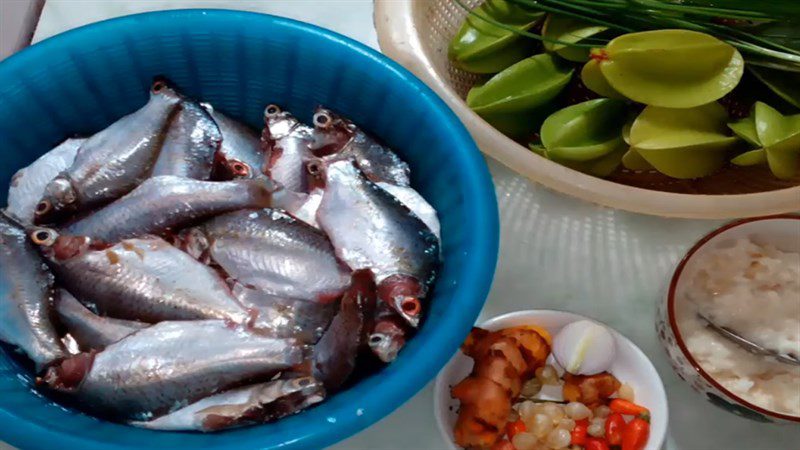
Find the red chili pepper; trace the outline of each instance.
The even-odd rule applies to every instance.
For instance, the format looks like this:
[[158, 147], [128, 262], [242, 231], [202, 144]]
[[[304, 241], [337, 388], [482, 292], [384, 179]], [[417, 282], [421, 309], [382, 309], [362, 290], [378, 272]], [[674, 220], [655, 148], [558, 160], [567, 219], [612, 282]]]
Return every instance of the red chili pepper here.
[[518, 421], [513, 422], [509, 422], [506, 427], [506, 433], [509, 440], [512, 440], [515, 435], [523, 432], [527, 431], [526, 425], [521, 419], [516, 420]]
[[649, 417], [650, 413], [648, 409], [644, 407], [623, 399], [615, 398], [610, 402], [609, 406], [612, 412], [619, 413], [623, 415], [639, 416], [649, 421]]
[[491, 447], [490, 450], [516, 450], [516, 449], [510, 441], [504, 439], [494, 443]]
[[622, 442], [623, 431], [626, 425], [626, 423], [621, 413], [613, 413], [607, 417], [605, 424], [605, 437], [610, 445], [620, 445]]
[[605, 440], [596, 438], [588, 438], [585, 446], [585, 450], [610, 450], [608, 445]]
[[576, 421], [576, 424], [571, 433], [571, 445], [575, 445], [582, 446], [586, 445], [587, 440], [588, 428], [589, 423], [587, 419], [583, 419]]
[[637, 417], [627, 424], [623, 430], [622, 445], [622, 450], [643, 450], [645, 447], [649, 438], [650, 426], [649, 422], [639, 417]]

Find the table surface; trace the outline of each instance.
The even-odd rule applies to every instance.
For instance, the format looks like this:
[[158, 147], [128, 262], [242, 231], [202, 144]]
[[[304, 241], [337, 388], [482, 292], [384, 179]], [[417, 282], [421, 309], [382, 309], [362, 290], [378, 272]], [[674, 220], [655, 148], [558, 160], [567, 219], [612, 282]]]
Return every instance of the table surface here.
[[[717, 221], [666, 219], [629, 213], [596, 206], [546, 190], [489, 159], [498, 197], [501, 229], [500, 258], [493, 287], [479, 320], [514, 310], [540, 308], [567, 310], [593, 317], [610, 325], [629, 337], [652, 359], [662, 378], [669, 396], [670, 429], [666, 445], [667, 450], [785, 450], [799, 447], [800, 428], [759, 424], [731, 415], [713, 406], [695, 393], [673, 373], [657, 339], [654, 327], [655, 308], [672, 267], [695, 240], [722, 223]], [[149, 10], [194, 7], [240, 9], [280, 15], [322, 25], [377, 48], [377, 38], [372, 23], [372, 0], [218, 1], [153, 1], [48, 0], [34, 37], [34, 42], [74, 27], [111, 17]], [[433, 413], [432, 382], [391, 415], [359, 434], [331, 448], [337, 449], [441, 449], [445, 447], [436, 427]]]

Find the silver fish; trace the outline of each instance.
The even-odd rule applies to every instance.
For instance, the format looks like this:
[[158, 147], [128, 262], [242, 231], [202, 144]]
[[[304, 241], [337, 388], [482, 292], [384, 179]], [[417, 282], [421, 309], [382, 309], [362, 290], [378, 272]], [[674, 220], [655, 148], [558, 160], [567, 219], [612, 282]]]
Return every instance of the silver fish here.
[[189, 252], [195, 256], [205, 253], [233, 279], [244, 285], [253, 287], [274, 295], [290, 298], [329, 303], [335, 300], [344, 292], [349, 282], [349, 270], [337, 261], [332, 245], [324, 233], [278, 210], [264, 209], [260, 210], [242, 210], [218, 216], [195, 228], [190, 234]]
[[192, 430], [208, 432], [254, 424], [270, 422], [296, 413], [323, 400], [326, 394], [323, 385], [312, 377], [303, 377], [290, 379], [280, 379], [268, 382], [230, 390], [205, 398], [159, 418], [144, 422], [131, 422], [131, 425], [149, 429], [175, 431], [188, 431]]
[[393, 196], [367, 179], [350, 159], [330, 159], [309, 162], [308, 171], [323, 181], [325, 193], [317, 213], [317, 221], [330, 238], [338, 256], [354, 270], [371, 269], [375, 275], [380, 299], [394, 307], [412, 326], [417, 326], [421, 313], [421, 301], [427, 293], [427, 288], [434, 276], [439, 256], [439, 243], [437, 238], [423, 222]]
[[60, 283], [85, 304], [91, 305], [100, 314], [115, 318], [153, 323], [165, 320], [225, 319], [238, 323], [249, 321], [249, 313], [232, 295], [227, 285], [215, 271], [159, 238], [151, 236], [125, 240], [113, 246], [84, 237], [62, 236], [50, 229], [39, 229], [31, 232], [31, 239], [41, 246]]
[[404, 205], [410, 209], [434, 234], [439, 239], [441, 239], [441, 229], [440, 224], [436, 210], [414, 189], [409, 186], [400, 186], [389, 183], [379, 182], [375, 184], [388, 192]]
[[8, 197], [6, 212], [24, 224], [33, 224], [35, 208], [44, 194], [46, 186], [59, 174], [73, 164], [78, 149], [86, 139], [80, 138], [66, 140], [39, 158], [28, 166], [20, 170], [12, 177]]
[[260, 208], [269, 206], [276, 186], [268, 180], [236, 180], [224, 182], [201, 181], [172, 176], [161, 176], [147, 180], [129, 194], [98, 211], [65, 227], [65, 234], [87, 236], [109, 242], [116, 242], [122, 239], [148, 234], [160, 234], [172, 230], [176, 230], [211, 216], [245, 208]]
[[304, 359], [305, 348], [294, 340], [264, 337], [221, 320], [206, 321], [172, 321], [162, 322], [141, 330], [107, 347], [98, 353], [82, 353], [48, 369], [42, 380], [51, 388], [73, 394], [80, 403], [93, 413], [119, 420], [147, 420], [152, 417], [169, 412], [175, 408], [237, 386], [249, 381], [255, 382], [268, 381], [277, 373], [300, 363]]
[[267, 160], [265, 172], [275, 181], [279, 183], [287, 190], [304, 193], [308, 192], [308, 179], [305, 169], [305, 162], [314, 157], [310, 148], [313, 141], [313, 129], [301, 123], [289, 112], [283, 111], [275, 105], [268, 105], [264, 112], [265, 129], [262, 134], [262, 143]]
[[410, 186], [410, 168], [402, 159], [391, 150], [379, 143], [351, 122], [327, 109], [320, 107], [313, 116], [315, 143], [312, 147], [314, 154], [318, 156], [336, 155], [352, 157], [357, 165], [371, 181], [389, 183], [399, 186]]
[[62, 289], [55, 301], [55, 308], [61, 323], [83, 351], [102, 349], [111, 344], [149, 325], [142, 322], [116, 319], [98, 316], [84, 306], [67, 291]]
[[162, 81], [156, 81], [152, 86], [148, 103], [137, 111], [120, 119], [105, 129], [88, 138], [81, 146], [72, 165], [49, 183], [41, 200], [36, 206], [35, 223], [40, 224], [56, 222], [75, 212], [88, 210], [109, 202], [129, 192], [149, 176], [161, 149], [170, 119], [181, 99], [180, 95]]
[[255, 288], [243, 286], [237, 283], [232, 289], [235, 296], [246, 308], [257, 313], [252, 326], [273, 336], [283, 338], [293, 337], [306, 343], [316, 343], [328, 327], [335, 313], [335, 303], [326, 304], [270, 294]]
[[38, 371], [50, 363], [67, 355], [51, 321], [51, 304], [54, 293], [53, 288], [54, 278], [34, 247], [28, 241], [25, 231], [0, 213], [0, 340], [18, 348], [34, 362]]
[[264, 158], [258, 133], [245, 125], [227, 116], [215, 109], [210, 104], [204, 103], [200, 105], [207, 110], [217, 124], [222, 134], [222, 144], [216, 155], [215, 166], [215, 179], [221, 179], [226, 180], [240, 178], [266, 178], [263, 169]]
[[372, 273], [368, 270], [354, 272], [352, 284], [340, 302], [340, 309], [320, 340], [315, 344], [313, 352], [313, 373], [315, 378], [323, 382], [327, 390], [332, 391], [341, 387], [352, 373], [356, 365], [356, 358], [364, 342], [368, 318], [374, 314], [375, 302], [375, 286]]
[[208, 180], [211, 175], [215, 155], [222, 141], [222, 135], [218, 126], [208, 113], [196, 103], [187, 99], [182, 102], [180, 110], [176, 112], [171, 120], [162, 148], [152, 172], [152, 176], [171, 175], [202, 180]]

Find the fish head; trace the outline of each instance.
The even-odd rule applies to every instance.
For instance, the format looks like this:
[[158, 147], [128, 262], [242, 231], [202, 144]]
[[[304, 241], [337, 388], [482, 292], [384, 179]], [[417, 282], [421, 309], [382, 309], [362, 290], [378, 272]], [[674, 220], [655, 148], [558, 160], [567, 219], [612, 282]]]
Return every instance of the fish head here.
[[342, 186], [354, 186], [361, 183], [367, 179], [350, 156], [342, 154], [338, 154], [320, 158], [311, 158], [305, 162], [306, 171], [308, 175], [309, 190], [320, 189], [324, 189], [331, 183]]
[[277, 140], [287, 136], [292, 132], [292, 130], [300, 124], [299, 120], [287, 111], [283, 111], [278, 105], [270, 104], [264, 109], [264, 118], [265, 128], [262, 134], [262, 141], [269, 141], [273, 143]]
[[354, 124], [348, 120], [323, 107], [318, 107], [312, 119], [314, 127], [311, 149], [316, 156], [325, 156], [337, 153], [342, 152], [355, 135], [357, 130]]
[[39, 227], [30, 231], [29, 236], [30, 240], [41, 248], [44, 255], [51, 260], [56, 261], [62, 261], [79, 255], [91, 250], [103, 250], [111, 247], [111, 245], [99, 240], [94, 240], [84, 236], [73, 236], [61, 235], [55, 229]]
[[424, 295], [424, 289], [422, 283], [415, 278], [407, 275], [397, 274], [388, 277], [380, 282], [378, 286], [378, 298], [393, 308], [410, 325], [416, 328], [419, 324], [422, 313], [422, 308], [421, 299]]
[[37, 384], [44, 384], [53, 389], [68, 392], [77, 390], [91, 369], [94, 362], [95, 352], [87, 352], [75, 355], [49, 367], [41, 378], [37, 379]]
[[368, 339], [368, 344], [373, 353], [382, 361], [386, 363], [392, 362], [397, 356], [399, 352], [404, 346], [406, 341], [405, 338], [406, 333], [404, 327], [390, 318], [386, 318], [376, 322], [373, 330]]
[[151, 86], [150, 93], [151, 98], [162, 98], [172, 102], [182, 101], [184, 98], [172, 85], [169, 81], [164, 78], [158, 77], [153, 82]]
[[78, 210], [78, 194], [70, 180], [65, 174], [61, 174], [48, 183], [45, 189], [43, 196], [36, 206], [34, 213], [34, 223], [38, 225], [43, 224], [59, 222], [65, 219]]

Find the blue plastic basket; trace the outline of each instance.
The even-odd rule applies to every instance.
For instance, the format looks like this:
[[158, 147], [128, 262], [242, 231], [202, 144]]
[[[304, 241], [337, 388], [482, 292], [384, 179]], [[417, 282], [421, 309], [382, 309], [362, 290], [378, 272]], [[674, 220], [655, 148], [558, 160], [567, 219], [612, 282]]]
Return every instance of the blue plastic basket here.
[[183, 10], [135, 15], [87, 26], [44, 41], [0, 63], [0, 147], [3, 151], [0, 172], [0, 198], [4, 198], [11, 175], [69, 135], [93, 133], [144, 104], [152, 77], [161, 74], [174, 81], [184, 92], [260, 129], [264, 105], [277, 103], [308, 121], [315, 106], [322, 104], [337, 110], [389, 144], [412, 166], [413, 184], [439, 211], [442, 228], [444, 265], [432, 296], [426, 321], [395, 362], [304, 413], [274, 423], [215, 434], [156, 432], [105, 422], [55, 404], [31, 390], [32, 378], [10, 356], [0, 351], [0, 439], [24, 449], [179, 448], [320, 448], [344, 439], [384, 417], [421, 389], [448, 360], [470, 329], [484, 302], [494, 273], [498, 242], [498, 218], [492, 182], [480, 153], [459, 120], [435, 94], [404, 69], [369, 48], [337, 34], [307, 24], [266, 15], [218, 10]]

